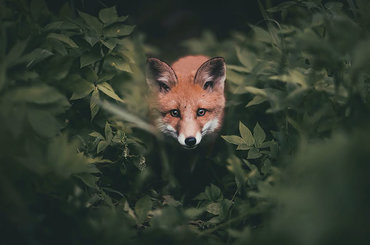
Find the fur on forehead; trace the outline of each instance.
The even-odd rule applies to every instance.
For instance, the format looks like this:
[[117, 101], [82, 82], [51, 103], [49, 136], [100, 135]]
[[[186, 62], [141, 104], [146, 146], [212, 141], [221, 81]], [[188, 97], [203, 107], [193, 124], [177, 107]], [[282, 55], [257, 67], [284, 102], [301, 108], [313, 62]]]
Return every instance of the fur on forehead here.
[[[215, 91], [211, 93], [203, 89], [197, 84], [187, 85], [183, 84], [179, 84], [166, 94], [158, 94], [157, 98], [156, 103], [160, 108], [161, 111], [165, 111], [173, 109], [183, 109], [184, 107], [193, 108], [195, 111], [199, 107], [207, 109], [212, 109], [217, 110], [223, 108], [225, 103], [225, 98], [222, 91]], [[185, 88], [191, 87], [193, 88], [190, 90]]]

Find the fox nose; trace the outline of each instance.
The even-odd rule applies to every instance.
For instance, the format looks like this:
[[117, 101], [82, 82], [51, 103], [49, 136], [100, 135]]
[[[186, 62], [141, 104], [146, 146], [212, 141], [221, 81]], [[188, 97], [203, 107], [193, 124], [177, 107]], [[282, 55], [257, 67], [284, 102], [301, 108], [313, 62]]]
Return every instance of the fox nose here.
[[196, 141], [196, 138], [194, 137], [189, 137], [185, 139], [185, 144], [190, 147], [195, 145]]

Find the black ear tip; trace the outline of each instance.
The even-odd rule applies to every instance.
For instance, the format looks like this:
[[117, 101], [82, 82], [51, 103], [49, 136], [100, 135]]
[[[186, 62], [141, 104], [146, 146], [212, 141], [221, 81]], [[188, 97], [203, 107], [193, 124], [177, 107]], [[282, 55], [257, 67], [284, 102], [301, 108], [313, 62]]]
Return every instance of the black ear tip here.
[[147, 65], [148, 64], [160, 61], [156, 58], [152, 57], [148, 57], [146, 60]]
[[222, 57], [214, 57], [210, 59], [213, 61], [222, 62], [224, 63], [225, 61], [226, 60]]

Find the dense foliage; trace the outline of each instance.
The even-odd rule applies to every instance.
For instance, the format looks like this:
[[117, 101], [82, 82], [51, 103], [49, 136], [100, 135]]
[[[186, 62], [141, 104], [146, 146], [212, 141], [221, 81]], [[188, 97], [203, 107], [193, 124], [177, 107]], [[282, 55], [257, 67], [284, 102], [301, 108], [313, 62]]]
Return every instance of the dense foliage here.
[[368, 242], [370, 191], [370, 32], [369, 1], [363, 0], [342, 2], [304, 1], [288, 1], [267, 10], [260, 4], [264, 20], [258, 27], [251, 25], [248, 33], [234, 33], [230, 39], [220, 42], [208, 31], [199, 39], [186, 40], [183, 44], [191, 53], [225, 57], [227, 64], [227, 106], [223, 130], [213, 146], [205, 145], [191, 151], [182, 149], [171, 139], [163, 137], [148, 122], [144, 68], [146, 54], [156, 54], [165, 59], [166, 55], [145, 44], [141, 34], [133, 32], [134, 26], [127, 24], [127, 17], [118, 15], [115, 7], [101, 9], [96, 17], [64, 5], [58, 15], [49, 11], [43, 0], [0, 0], [0, 123], [0, 225], [2, 244], [45, 244], [50, 242], [64, 244], [134, 244], [138, 243], [163, 244], [360, 244]]

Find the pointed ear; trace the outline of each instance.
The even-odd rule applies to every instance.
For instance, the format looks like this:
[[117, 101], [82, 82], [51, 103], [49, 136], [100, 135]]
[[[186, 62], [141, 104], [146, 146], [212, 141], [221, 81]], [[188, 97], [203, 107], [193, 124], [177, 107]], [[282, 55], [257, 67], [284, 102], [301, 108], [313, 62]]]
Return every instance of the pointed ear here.
[[146, 70], [146, 80], [150, 88], [154, 90], [155, 91], [163, 92], [164, 93], [168, 92], [171, 88], [177, 84], [177, 78], [175, 73], [171, 67], [167, 64], [158, 59], [154, 58], [149, 58], [147, 59]]
[[224, 89], [224, 85], [226, 77], [226, 67], [225, 63], [224, 58], [220, 57], [214, 57], [203, 63], [198, 69], [194, 79], [194, 83], [199, 84], [204, 90], [213, 91], [223, 91]]

